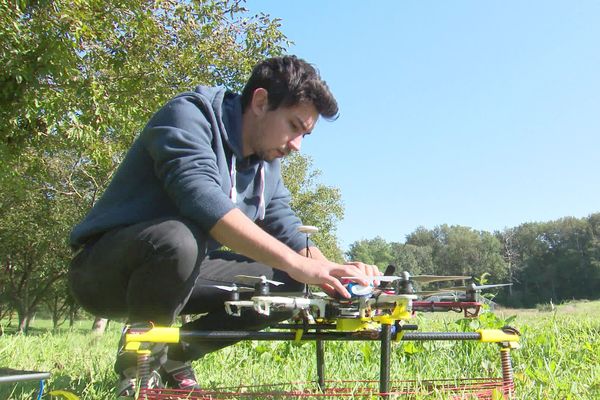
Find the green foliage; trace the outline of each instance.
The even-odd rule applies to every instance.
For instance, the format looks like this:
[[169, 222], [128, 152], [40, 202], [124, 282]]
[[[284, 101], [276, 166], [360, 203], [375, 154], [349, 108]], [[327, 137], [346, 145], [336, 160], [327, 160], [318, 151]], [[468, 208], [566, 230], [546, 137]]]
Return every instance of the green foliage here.
[[310, 157], [304, 156], [299, 153], [292, 153], [282, 161], [282, 176], [285, 184], [292, 196], [291, 206], [298, 215], [305, 225], [312, 225], [319, 228], [319, 232], [310, 237], [328, 259], [342, 261], [341, 252], [337, 243], [336, 234], [338, 221], [343, 218], [343, 208], [340, 191], [336, 188], [317, 183], [318, 178], [321, 173], [318, 169], [313, 169]]
[[406, 243], [389, 243], [378, 236], [374, 239], [357, 241], [350, 246], [349, 257], [383, 266], [390, 263], [413, 274], [467, 275], [484, 278], [489, 283], [513, 283], [512, 287], [499, 290], [494, 300], [506, 305], [531, 307], [539, 303], [559, 302], [569, 299], [594, 299], [600, 297], [600, 213], [582, 219], [568, 218], [542, 223], [528, 223], [499, 232], [477, 231], [467, 227], [442, 225], [430, 230], [420, 227], [407, 236]]
[[264, 15], [248, 16], [239, 1], [153, 1], [131, 0], [116, 2], [60, 0], [51, 2], [4, 2], [0, 5], [1, 63], [6, 66], [0, 73], [2, 88], [0, 95], [0, 143], [19, 154], [25, 146], [83, 148], [94, 161], [110, 162], [115, 151], [123, 150], [148, 118], [166, 99], [197, 84], [217, 84], [240, 89], [255, 62], [267, 56], [280, 54], [287, 43], [279, 29], [279, 22]]
[[460, 327], [461, 330], [465, 332], [470, 331], [474, 331], [480, 329], [500, 329], [506, 326], [511, 326], [516, 319], [516, 315], [513, 315], [506, 318], [501, 318], [498, 314], [491, 312], [487, 306], [483, 306], [480, 315], [476, 318], [462, 318], [455, 321], [455, 324]]
[[386, 266], [393, 262], [394, 257], [390, 243], [387, 243], [382, 237], [377, 237], [370, 240], [362, 240], [355, 242], [351, 245], [347, 255], [350, 260], [361, 261], [368, 264], [376, 265], [381, 269], [385, 269]]
[[420, 227], [413, 233], [408, 235], [406, 243], [389, 243], [379, 237], [369, 240], [363, 240], [355, 242], [351, 245], [348, 254], [350, 258], [375, 264], [382, 268], [390, 264], [394, 264], [401, 270], [405, 270], [415, 274], [427, 273], [434, 274], [453, 274], [478, 276], [484, 273], [491, 274], [494, 280], [501, 280], [506, 276], [504, 260], [501, 255], [501, 243], [497, 238], [486, 232], [478, 232], [466, 227], [442, 225], [430, 231]]
[[431, 248], [433, 263], [436, 269], [435, 273], [479, 276], [486, 272], [491, 274], [494, 280], [499, 281], [505, 278], [506, 274], [505, 263], [501, 255], [501, 243], [492, 234], [482, 231], [476, 231], [467, 227], [442, 225], [429, 232], [420, 227], [415, 234], [408, 235], [406, 243]]
[[[54, 1], [7, 1], [0, 3], [0, 82], [0, 210], [1, 308], [15, 307], [26, 325], [27, 319], [43, 301], [44, 292], [50, 296], [60, 288], [52, 288], [64, 275], [71, 254], [66, 241], [70, 229], [89, 209], [104, 189], [127, 148], [152, 113], [169, 98], [198, 84], [223, 85], [239, 91], [253, 66], [265, 57], [281, 54], [288, 42], [279, 29], [279, 21], [266, 15], [249, 15], [240, 1], [127, 0], [118, 2], [106, 2], [94, 0], [58, 0]], [[55, 303], [56, 311], [63, 306]]]
[[[6, 306], [18, 312], [21, 330], [26, 330], [30, 318], [38, 306], [44, 301], [54, 284], [65, 275], [70, 253], [65, 240], [59, 239], [66, 237], [72, 220], [73, 208], [70, 202], [59, 202], [53, 191], [38, 187], [38, 183], [25, 178], [8, 182], [3, 188], [11, 188], [3, 192], [0, 202], [0, 258], [2, 265], [0, 272], [0, 290]], [[53, 172], [50, 165], [43, 173], [49, 177]]]
[[512, 297], [506, 299], [513, 305], [532, 306], [539, 303], [560, 302], [568, 299], [597, 298], [600, 292], [600, 238], [598, 228], [599, 214], [593, 214], [584, 219], [568, 218], [542, 223], [526, 223], [512, 229], [509, 233], [510, 241], [505, 241], [505, 251], [512, 255], [512, 275], [517, 283], [514, 288]]

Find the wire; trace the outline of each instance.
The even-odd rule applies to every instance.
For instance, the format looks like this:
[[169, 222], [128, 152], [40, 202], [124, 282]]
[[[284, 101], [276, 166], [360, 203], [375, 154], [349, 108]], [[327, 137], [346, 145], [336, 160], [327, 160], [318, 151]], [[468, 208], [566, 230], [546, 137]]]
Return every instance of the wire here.
[[40, 382], [38, 395], [37, 400], [41, 400], [44, 390], [44, 380], [42, 379], [41, 378]]

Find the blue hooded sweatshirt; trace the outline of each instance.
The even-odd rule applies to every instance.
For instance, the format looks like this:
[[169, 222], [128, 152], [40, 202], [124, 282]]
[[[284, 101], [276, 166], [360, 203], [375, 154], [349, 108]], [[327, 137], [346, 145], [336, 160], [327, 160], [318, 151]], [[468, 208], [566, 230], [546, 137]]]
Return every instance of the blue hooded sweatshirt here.
[[[266, 231], [296, 251], [306, 246], [304, 235], [298, 232], [301, 222], [289, 206], [290, 196], [282, 181], [279, 158], [268, 162], [253, 156], [244, 158], [242, 154], [242, 114], [240, 96], [222, 89], [199, 86], [194, 91], [181, 94], [171, 100], [153, 116], [129, 150], [103, 195], [86, 216], [71, 232], [70, 243], [76, 249], [91, 238], [113, 229], [163, 217], [184, 217], [196, 223], [203, 232], [208, 232], [227, 212], [236, 207]], [[215, 241], [209, 248], [219, 247]], [[236, 165], [232, 169], [232, 160]]]

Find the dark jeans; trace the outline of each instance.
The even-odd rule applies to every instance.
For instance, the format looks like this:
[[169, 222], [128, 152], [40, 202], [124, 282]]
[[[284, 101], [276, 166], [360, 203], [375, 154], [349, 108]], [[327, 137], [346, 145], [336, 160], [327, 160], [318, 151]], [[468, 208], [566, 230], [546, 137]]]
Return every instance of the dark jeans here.
[[[73, 293], [82, 306], [94, 315], [109, 318], [127, 318], [130, 323], [151, 321], [159, 325], [171, 325], [179, 314], [206, 314], [200, 318], [184, 325], [181, 329], [210, 330], [259, 330], [290, 317], [292, 313], [274, 313], [267, 317], [245, 309], [241, 317], [230, 316], [225, 311], [223, 302], [229, 300], [229, 292], [212, 287], [216, 285], [231, 284], [237, 274], [262, 276], [286, 283], [273, 289], [281, 291], [303, 291], [304, 285], [295, 281], [283, 272], [234, 253], [219, 251], [206, 253], [206, 236], [190, 221], [183, 219], [159, 219], [109, 231], [90, 243], [73, 259], [69, 273], [69, 282]], [[207, 353], [234, 343], [230, 341], [197, 343], [170, 347], [168, 353], [169, 358], [180, 360], [196, 359]]]

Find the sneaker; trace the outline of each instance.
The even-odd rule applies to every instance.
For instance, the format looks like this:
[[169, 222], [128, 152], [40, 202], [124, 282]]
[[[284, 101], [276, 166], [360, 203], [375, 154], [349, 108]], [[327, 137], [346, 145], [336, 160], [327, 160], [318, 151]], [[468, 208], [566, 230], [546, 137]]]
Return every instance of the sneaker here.
[[167, 360], [162, 366], [161, 370], [164, 380], [169, 387], [174, 389], [189, 390], [200, 390], [200, 387], [198, 383], [193, 369], [190, 362], [186, 362], [170, 360]]
[[[125, 350], [125, 334], [135, 329], [144, 329], [148, 328], [148, 324], [132, 324], [124, 327], [119, 343], [119, 347], [114, 368], [119, 377], [119, 381], [116, 393], [118, 397], [134, 397], [139, 385], [138, 376], [137, 353]], [[148, 389], [163, 388], [161, 377], [158, 371], [161, 365], [161, 361], [166, 359], [166, 345], [162, 343], [145, 343], [143, 347], [146, 350], [150, 350], [149, 361], [148, 359], [150, 372], [148, 379]]]
[[[129, 368], [119, 375], [119, 382], [117, 386], [116, 394], [118, 398], [134, 398], [138, 389], [137, 368]], [[148, 380], [148, 389], [154, 389], [163, 388], [161, 375], [156, 371], [152, 371]]]

